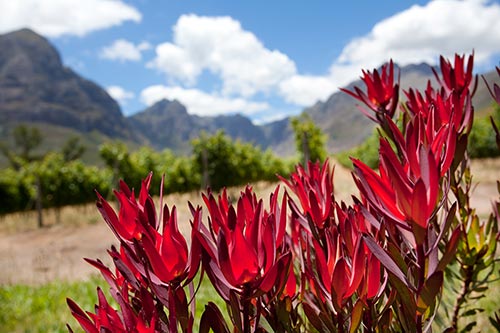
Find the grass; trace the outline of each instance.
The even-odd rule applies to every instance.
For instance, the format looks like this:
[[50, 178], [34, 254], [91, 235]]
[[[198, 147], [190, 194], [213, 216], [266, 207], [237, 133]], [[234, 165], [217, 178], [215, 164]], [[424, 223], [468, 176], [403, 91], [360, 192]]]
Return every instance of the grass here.
[[[76, 333], [83, 332], [78, 324], [71, 314], [66, 304], [66, 298], [68, 297], [75, 301], [81, 308], [87, 311], [92, 311], [97, 300], [96, 289], [99, 285], [106, 294], [108, 288], [104, 280], [97, 276], [93, 276], [88, 281], [72, 282], [55, 281], [41, 286], [17, 285], [8, 285], [0, 286], [0, 332], [21, 333], [58, 333], [67, 332], [66, 323], [68, 323]], [[213, 288], [207, 278], [205, 278], [196, 296], [196, 315], [194, 332], [198, 331], [198, 322], [206, 304], [210, 301], [216, 303], [224, 314], [225, 308], [224, 303]], [[108, 293], [106, 298], [111, 299]]]
[[[15, 284], [9, 285], [0, 285], [0, 332], [22, 333], [51, 332], [67, 332], [65, 325], [69, 323], [76, 332], [81, 332], [78, 325], [71, 315], [66, 303], [66, 297], [70, 297], [78, 303], [83, 309], [91, 311], [96, 301], [96, 287], [101, 286], [103, 290], [107, 290], [106, 284], [98, 277], [94, 276], [83, 281], [75, 282], [54, 281], [46, 284], [36, 285]], [[489, 197], [492, 193], [496, 193], [496, 182], [500, 175], [500, 159], [488, 159], [472, 161], [472, 169], [475, 181], [492, 188], [486, 195], [477, 199], [486, 203], [486, 211], [490, 210]], [[66, 226], [93, 224], [103, 222], [93, 203], [80, 207], [65, 207], [61, 212], [61, 225]], [[475, 330], [484, 332], [491, 331], [488, 320], [489, 316], [500, 309], [500, 299], [495, 297], [500, 291], [500, 280], [490, 285], [485, 298], [480, 299], [475, 305], [486, 310], [478, 316], [478, 326]], [[3, 217], [0, 221], [0, 233], [21, 233], [32, 230], [36, 230], [36, 215], [32, 213], [17, 213]], [[216, 302], [224, 314], [225, 306], [206, 278], [197, 294], [197, 321], [201, 317], [204, 307], [209, 301]], [[338, 166], [335, 172], [336, 197], [338, 199], [353, 193], [352, 184], [349, 173]], [[199, 194], [195, 193], [170, 195], [164, 200], [170, 204], [177, 203], [181, 214], [187, 208], [185, 203], [189, 200], [196, 204], [200, 202]], [[267, 197], [275, 184], [258, 183], [253, 188]], [[47, 225], [57, 225], [55, 211], [44, 211]], [[243, 187], [229, 190], [232, 196], [236, 196]], [[453, 301], [454, 293], [446, 292], [446, 296]]]
[[96, 286], [99, 285], [103, 286], [103, 281], [96, 277], [94, 277], [85, 282], [66, 282], [56, 281], [40, 286], [16, 285], [6, 285], [0, 287], [0, 332], [23, 333], [67, 332], [66, 323], [69, 323], [73, 328], [77, 327], [77, 323], [72, 317], [66, 305], [66, 297], [74, 298], [84, 309], [91, 310], [96, 300]]
[[[21, 333], [40, 333], [51, 332], [58, 333], [67, 332], [66, 323], [68, 323], [76, 333], [83, 332], [71, 315], [66, 303], [66, 297], [72, 298], [83, 310], [92, 311], [97, 299], [96, 289], [99, 285], [106, 293], [107, 285], [99, 276], [94, 276], [87, 281], [75, 282], [69, 282], [55, 281], [41, 286], [15, 285], [0, 286], [0, 332]], [[474, 305], [486, 310], [475, 317], [461, 319], [460, 324], [462, 328], [472, 319], [477, 320], [479, 326], [475, 327], [476, 331], [487, 332], [492, 330], [487, 317], [499, 310], [500, 305], [495, 296], [500, 290], [500, 281], [496, 280], [490, 287], [487, 294], [489, 297], [482, 298]], [[214, 290], [207, 278], [205, 278], [196, 296], [196, 312], [194, 333], [198, 331], [199, 320], [206, 304], [210, 301], [216, 303], [224, 315], [226, 310], [224, 303]], [[445, 328], [433, 325], [436, 331], [441, 331]], [[453, 299], [453, 295], [447, 294], [444, 298]], [[108, 300], [112, 298], [107, 295]]]

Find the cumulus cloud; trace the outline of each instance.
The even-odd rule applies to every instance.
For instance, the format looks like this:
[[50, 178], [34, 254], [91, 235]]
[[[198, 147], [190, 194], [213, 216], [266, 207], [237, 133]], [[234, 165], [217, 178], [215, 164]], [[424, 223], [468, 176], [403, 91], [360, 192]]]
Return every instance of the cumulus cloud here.
[[100, 57], [111, 60], [128, 61], [137, 61], [141, 60], [142, 56], [142, 52], [151, 48], [151, 44], [147, 42], [142, 42], [137, 45], [127, 40], [123, 39], [116, 40], [110, 45], [103, 48], [100, 53]]
[[346, 45], [341, 54], [334, 62], [330, 68], [330, 72], [334, 80], [340, 85], [346, 84], [359, 76], [362, 68], [372, 69], [379, 66], [391, 58], [397, 63], [401, 65], [424, 62], [435, 64], [440, 54], [450, 57], [455, 53], [470, 53], [474, 48], [476, 63], [480, 64], [488, 61], [492, 55], [500, 53], [500, 5], [487, 0], [434, 0], [423, 6], [415, 5], [376, 24], [368, 35], [354, 39]]
[[[455, 53], [469, 53], [475, 51], [476, 65], [487, 64], [500, 54], [500, 4], [489, 0], [433, 0], [424, 5], [415, 5], [379, 22], [365, 35], [352, 39], [322, 75], [305, 75], [298, 70], [294, 61], [280, 51], [267, 47], [251, 32], [244, 29], [238, 21], [230, 17], [205, 17], [194, 15], [182, 15], [173, 27], [173, 40], [157, 45], [154, 59], [148, 63], [149, 67], [164, 73], [170, 86], [153, 86], [144, 90], [140, 97], [148, 104], [160, 97], [177, 98], [187, 105], [190, 112], [198, 114], [210, 114], [240, 111], [248, 114], [268, 106], [250, 101], [253, 95], [279, 97], [289, 104], [304, 107], [325, 99], [339, 87], [346, 85], [359, 77], [362, 69], [374, 69], [391, 59], [400, 65], [425, 62], [435, 65], [440, 54], [450, 57]], [[196, 89], [200, 76], [208, 71], [221, 86], [211, 86], [212, 94]]]
[[0, 11], [3, 17], [0, 21], [0, 32], [7, 32], [21, 28], [28, 27], [46, 36], [53, 37], [57, 37], [65, 35], [70, 35], [83, 36], [93, 31], [109, 28], [113, 26], [119, 25], [126, 21], [140, 22], [142, 18], [141, 13], [135, 8], [127, 4], [120, 0], [87, 0], [83, 1], [79, 0], [17, 0], [15, 1], [0, 1]]
[[114, 86], [109, 86], [105, 89], [111, 97], [112, 97], [122, 105], [126, 105], [128, 101], [128, 100], [132, 99], [136, 96], [133, 92], [125, 90], [125, 89], [119, 86], [113, 85]]
[[309, 106], [320, 100], [324, 100], [332, 94], [337, 88], [331, 78], [326, 76], [317, 76], [295, 75], [281, 82], [279, 87], [280, 93], [287, 102], [298, 105], [305, 106]]
[[141, 101], [149, 106], [162, 99], [177, 100], [186, 106], [190, 114], [194, 114], [202, 116], [211, 116], [238, 112], [250, 115], [270, 108], [267, 103], [253, 102], [240, 98], [233, 98], [221, 96], [217, 94], [209, 94], [197, 89], [187, 89], [180, 87], [172, 87], [161, 85], [155, 85], [145, 88], [141, 93]]
[[165, 73], [169, 78], [179, 80], [185, 84], [194, 84], [201, 73], [206, 70], [220, 77], [223, 85], [222, 93], [226, 95], [234, 94], [248, 97], [258, 92], [268, 92], [277, 87], [281, 81], [296, 73], [295, 63], [280, 51], [267, 49], [254, 34], [243, 29], [239, 22], [230, 17], [203, 17], [191, 14], [181, 16], [174, 27], [173, 43], [166, 42], [157, 46], [155, 59], [149, 63], [149, 66]]

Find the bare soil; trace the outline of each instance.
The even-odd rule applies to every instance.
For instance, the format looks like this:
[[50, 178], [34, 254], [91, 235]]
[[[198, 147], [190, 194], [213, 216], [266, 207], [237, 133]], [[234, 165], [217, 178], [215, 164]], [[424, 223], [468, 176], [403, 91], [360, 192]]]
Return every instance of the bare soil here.
[[[113, 244], [117, 243], [112, 233], [99, 215], [93, 204], [79, 207], [67, 207], [59, 211], [61, 221], [57, 222], [57, 214], [53, 211], [44, 212], [45, 227], [41, 229], [36, 228], [36, 215], [32, 213], [19, 213], [6, 216], [0, 218], [0, 268], [0, 284], [38, 284], [56, 280], [74, 280], [85, 279], [96, 273], [95, 269], [86, 263], [82, 258], [99, 258], [105, 262], [110, 263], [106, 251]], [[472, 168], [476, 184], [472, 202], [481, 217], [487, 217], [491, 209], [491, 202], [499, 197], [495, 181], [500, 180], [500, 159], [473, 161]], [[187, 201], [201, 205], [199, 192], [179, 195], [170, 195], [163, 200], [170, 205], [177, 205], [179, 223], [182, 231], [188, 238], [190, 216], [187, 206]], [[335, 191], [337, 200], [350, 201], [351, 194], [357, 194], [349, 171], [337, 165], [335, 171]], [[269, 194], [275, 187], [277, 183], [259, 183], [254, 186], [255, 192], [267, 199]], [[240, 189], [230, 189], [229, 194], [236, 197]]]

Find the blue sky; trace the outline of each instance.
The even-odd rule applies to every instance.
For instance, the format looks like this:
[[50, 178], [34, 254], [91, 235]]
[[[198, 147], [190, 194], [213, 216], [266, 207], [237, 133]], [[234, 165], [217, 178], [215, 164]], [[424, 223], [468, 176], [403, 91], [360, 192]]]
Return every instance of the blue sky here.
[[478, 0], [387, 1], [289, 1], [141, 0], [130, 1], [120, 0], [0, 0], [0, 34], [27, 26], [47, 37], [61, 52], [64, 63], [85, 77], [106, 88], [119, 102], [125, 115], [132, 114], [163, 98], [178, 99], [194, 114], [207, 115], [242, 113], [259, 123], [298, 113], [306, 107], [325, 99], [339, 87], [359, 77], [362, 68], [373, 69], [391, 58], [402, 65], [422, 62], [435, 63], [439, 54], [450, 55], [475, 50], [477, 70], [493, 69], [500, 58], [500, 1]]

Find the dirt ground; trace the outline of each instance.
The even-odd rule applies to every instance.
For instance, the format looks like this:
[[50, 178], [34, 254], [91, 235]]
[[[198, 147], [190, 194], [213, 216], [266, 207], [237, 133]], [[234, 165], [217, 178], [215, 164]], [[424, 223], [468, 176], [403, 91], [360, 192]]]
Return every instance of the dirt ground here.
[[[91, 204], [84, 207], [72, 207], [64, 208], [60, 213], [60, 222], [56, 223], [56, 216], [54, 212], [47, 211], [44, 215], [47, 226], [41, 229], [36, 228], [36, 216], [31, 213], [14, 214], [0, 218], [0, 268], [0, 284], [22, 283], [27, 284], [38, 284], [58, 279], [67, 280], [87, 279], [90, 274], [95, 274], [96, 270], [86, 263], [82, 258], [99, 258], [105, 262], [110, 262], [106, 253], [110, 246], [117, 243], [112, 233], [99, 215], [96, 208]], [[482, 217], [486, 217], [491, 209], [491, 201], [498, 197], [496, 186], [496, 181], [500, 179], [500, 159], [475, 161], [472, 166], [473, 172], [477, 186], [474, 192], [472, 203]], [[186, 204], [188, 200], [195, 204], [202, 204], [198, 192], [189, 194], [167, 196], [165, 200], [170, 206], [176, 204], [178, 208], [178, 218], [181, 229], [185, 235], [189, 235], [189, 212]], [[349, 171], [337, 165], [335, 171], [335, 191], [337, 200], [349, 200], [351, 194], [357, 194]], [[267, 198], [277, 184], [259, 183], [254, 186], [255, 192]], [[228, 192], [234, 196], [238, 195], [238, 190], [234, 189]]]

